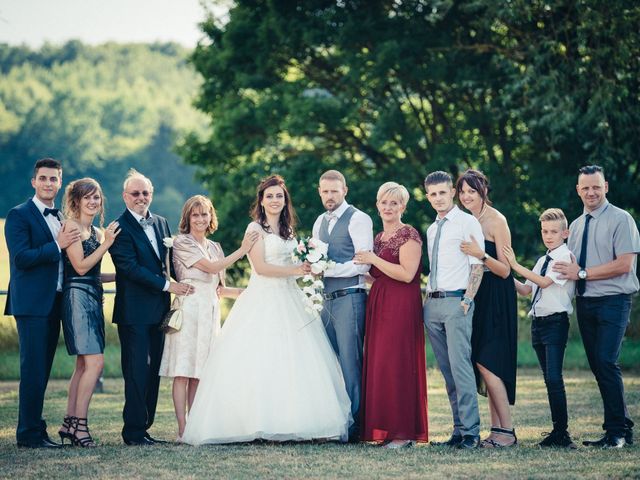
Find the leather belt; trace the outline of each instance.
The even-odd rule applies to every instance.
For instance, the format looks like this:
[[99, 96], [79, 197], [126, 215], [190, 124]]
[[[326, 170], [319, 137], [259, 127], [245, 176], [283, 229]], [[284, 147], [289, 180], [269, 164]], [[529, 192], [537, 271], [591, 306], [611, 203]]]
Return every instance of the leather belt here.
[[558, 319], [559, 320], [568, 319], [568, 313], [566, 312], [559, 312], [544, 316], [534, 316], [533, 319], [537, 321], [550, 321]]
[[323, 294], [323, 298], [326, 300], [331, 300], [339, 298], [347, 295], [359, 293], [366, 293], [366, 289], [362, 288], [347, 288], [345, 289], [338, 290], [328, 294]]
[[460, 290], [448, 291], [436, 291], [428, 292], [427, 295], [430, 298], [436, 298], [459, 297], [463, 297], [466, 291], [467, 290], [461, 289]]

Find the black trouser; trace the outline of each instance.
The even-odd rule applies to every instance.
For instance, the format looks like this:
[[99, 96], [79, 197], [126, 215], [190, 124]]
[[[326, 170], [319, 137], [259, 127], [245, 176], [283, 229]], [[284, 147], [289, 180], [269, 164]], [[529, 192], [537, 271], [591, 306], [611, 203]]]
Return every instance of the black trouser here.
[[125, 387], [125, 402], [123, 412], [124, 426], [122, 432], [122, 436], [125, 441], [141, 441], [153, 423], [155, 415], [160, 381], [158, 373], [164, 344], [164, 333], [159, 330], [158, 324], [146, 325], [124, 325], [118, 324], [118, 330], [121, 347], [121, 363]]
[[61, 294], [57, 294], [55, 299], [53, 308], [49, 316], [16, 316], [16, 322], [19, 341], [20, 363], [19, 404], [18, 423], [16, 433], [17, 442], [23, 444], [37, 444], [47, 436], [46, 423], [42, 417], [45, 394], [56, 349], [60, 330]]
[[625, 331], [629, 321], [631, 306], [631, 296], [626, 294], [595, 297], [577, 297], [576, 302], [578, 322], [585, 350], [590, 367], [596, 379], [604, 405], [604, 418], [603, 429], [610, 434], [618, 436], [624, 435], [625, 430], [633, 426], [625, 403], [623, 382], [618, 360]]
[[534, 317], [531, 324], [532, 345], [537, 355], [546, 386], [553, 425], [553, 430], [557, 432], [566, 432], [568, 425], [567, 402], [563, 374], [563, 361], [568, 337], [569, 323], [567, 312], [562, 312], [543, 317]]

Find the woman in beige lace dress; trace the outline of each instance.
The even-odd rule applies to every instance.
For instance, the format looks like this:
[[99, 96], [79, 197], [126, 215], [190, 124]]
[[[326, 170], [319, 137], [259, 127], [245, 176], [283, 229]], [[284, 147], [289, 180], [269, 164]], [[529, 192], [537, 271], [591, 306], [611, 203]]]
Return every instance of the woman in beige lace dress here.
[[220, 316], [219, 301], [217, 289], [221, 284], [223, 296], [227, 291], [232, 295], [234, 289], [226, 289], [223, 284], [224, 270], [247, 253], [259, 236], [255, 233], [246, 233], [241, 246], [226, 258], [219, 244], [206, 238], [218, 228], [216, 213], [210, 200], [202, 195], [197, 195], [188, 199], [183, 207], [179, 228], [180, 234], [173, 240], [173, 263], [177, 281], [193, 284], [196, 293], [181, 298], [182, 302], [183, 318], [182, 328], [177, 332], [166, 336], [159, 375], [173, 378], [172, 394], [178, 425], [178, 442], [181, 438], [186, 424], [186, 414], [193, 402], [198, 385], [202, 367], [206, 361], [215, 338], [220, 329]]

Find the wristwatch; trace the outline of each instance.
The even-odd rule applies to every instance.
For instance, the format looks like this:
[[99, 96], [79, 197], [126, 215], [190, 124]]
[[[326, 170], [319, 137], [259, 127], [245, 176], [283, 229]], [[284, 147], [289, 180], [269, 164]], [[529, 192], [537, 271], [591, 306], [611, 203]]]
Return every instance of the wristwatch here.
[[483, 263], [487, 261], [490, 257], [491, 258], [489, 254], [485, 252], [481, 260]]
[[577, 275], [580, 280], [584, 280], [587, 279], [587, 271], [584, 269], [580, 269]]
[[468, 297], [463, 297], [462, 302], [463, 303], [469, 306], [471, 306], [473, 303], [473, 299], [472, 299]]

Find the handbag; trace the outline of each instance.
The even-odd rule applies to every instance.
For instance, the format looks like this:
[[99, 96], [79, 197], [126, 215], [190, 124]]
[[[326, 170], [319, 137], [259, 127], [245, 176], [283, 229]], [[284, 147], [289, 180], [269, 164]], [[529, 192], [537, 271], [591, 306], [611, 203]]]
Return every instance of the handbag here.
[[181, 329], [183, 317], [182, 304], [182, 296], [176, 296], [174, 300], [171, 308], [165, 315], [163, 319], [159, 328], [162, 331], [166, 334], [170, 334], [178, 332]]

